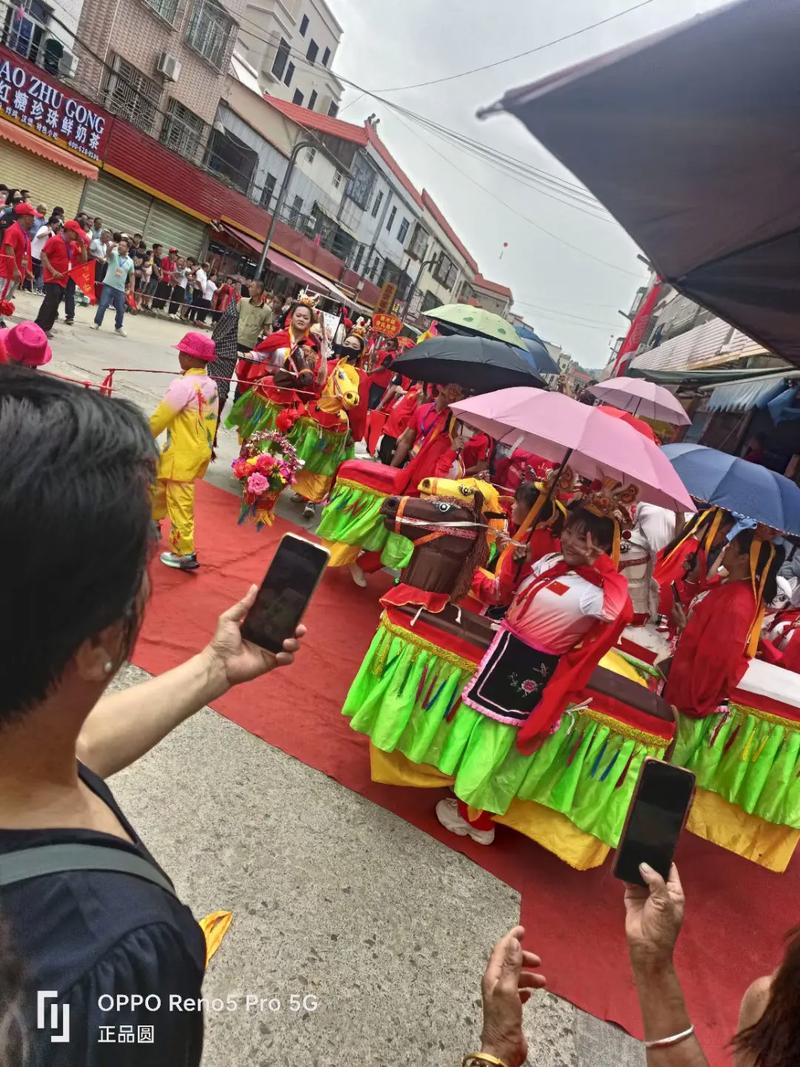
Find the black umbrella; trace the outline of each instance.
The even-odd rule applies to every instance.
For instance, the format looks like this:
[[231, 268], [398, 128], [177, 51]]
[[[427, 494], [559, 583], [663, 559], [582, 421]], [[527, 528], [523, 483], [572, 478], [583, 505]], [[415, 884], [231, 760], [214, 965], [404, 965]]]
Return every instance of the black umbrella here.
[[531, 354], [501, 342], [484, 338], [453, 335], [435, 338], [413, 347], [394, 360], [391, 368], [401, 374], [420, 381], [438, 384], [456, 383], [471, 391], [484, 392], [517, 386], [547, 387], [531, 366]]
[[797, 114], [800, 85], [798, 0], [745, 0], [506, 94], [495, 108], [510, 111], [592, 191], [638, 243], [662, 278], [787, 360], [800, 365], [800, 124]]
[[538, 374], [545, 374], [556, 375], [560, 373], [558, 365], [550, 355], [545, 345], [538, 336], [532, 333], [528, 335], [520, 335], [529, 355], [533, 369]]

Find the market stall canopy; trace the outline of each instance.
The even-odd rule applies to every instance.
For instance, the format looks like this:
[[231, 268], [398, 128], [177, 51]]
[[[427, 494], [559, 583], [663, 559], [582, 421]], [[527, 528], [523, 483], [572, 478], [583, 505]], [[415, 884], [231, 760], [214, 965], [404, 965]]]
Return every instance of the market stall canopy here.
[[395, 359], [392, 366], [395, 372], [420, 381], [437, 384], [457, 383], [467, 390], [482, 392], [520, 386], [544, 387], [544, 383], [532, 367], [529, 353], [510, 346], [504, 342], [462, 335], [453, 335], [431, 339], [415, 346]]
[[691, 420], [678, 399], [664, 387], [641, 378], [631, 378], [619, 375], [589, 387], [589, 392], [608, 404], [619, 409], [644, 418], [676, 425], [691, 425]]
[[593, 192], [640, 246], [662, 278], [785, 359], [800, 366], [800, 124], [797, 120], [800, 74], [798, 59], [798, 8], [796, 0], [744, 0], [508, 93], [492, 110], [506, 110], [513, 114]]
[[451, 410], [466, 424], [492, 437], [529, 450], [554, 463], [567, 462], [576, 473], [588, 478], [613, 478], [626, 485], [638, 485], [640, 500], [668, 508], [695, 511], [694, 506], [686, 489], [662, 449], [621, 419], [612, 419], [599, 408], [583, 404], [563, 394], [528, 388], [512, 388], [476, 397], [451, 405]]
[[663, 446], [662, 451], [668, 458], [691, 494], [696, 500], [717, 506], [789, 535], [800, 535], [800, 488], [788, 478], [761, 465], [714, 449], [694, 444], [680, 443]]
[[425, 316], [443, 323], [457, 327], [469, 334], [499, 340], [518, 348], [524, 348], [523, 343], [513, 326], [499, 315], [477, 306], [466, 304], [447, 304], [422, 312]]

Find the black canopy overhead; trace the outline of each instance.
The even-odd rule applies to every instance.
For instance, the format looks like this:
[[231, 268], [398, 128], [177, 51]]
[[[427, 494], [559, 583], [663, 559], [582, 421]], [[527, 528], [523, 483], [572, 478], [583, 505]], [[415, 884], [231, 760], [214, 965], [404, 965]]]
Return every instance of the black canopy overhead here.
[[509, 110], [593, 192], [638, 243], [662, 278], [785, 359], [800, 365], [800, 7], [797, 0], [744, 0], [506, 94], [498, 104], [482, 113]]

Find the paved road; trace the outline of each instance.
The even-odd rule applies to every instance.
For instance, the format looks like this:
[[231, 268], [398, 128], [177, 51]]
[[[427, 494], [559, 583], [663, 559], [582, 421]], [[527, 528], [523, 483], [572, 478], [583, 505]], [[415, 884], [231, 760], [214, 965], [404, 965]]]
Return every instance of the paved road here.
[[[297, 1067], [452, 1066], [476, 1046], [480, 1027], [479, 982], [488, 945], [519, 919], [519, 898], [511, 888], [419, 830], [205, 709], [131, 769], [116, 776], [112, 785], [140, 834], [174, 878], [180, 893], [198, 915], [223, 907], [234, 912], [234, 923], [209, 972], [205, 993], [213, 998], [235, 997], [236, 1011], [209, 1012], [205, 1067], [262, 1067], [282, 1062]], [[115, 377], [115, 390], [151, 411], [170, 378], [144, 370], [173, 370], [182, 325], [148, 316], [128, 317], [126, 339], [115, 336], [109, 318], [100, 334], [89, 330], [90, 308], [79, 308], [75, 326], [56, 325], [52, 371], [98, 382], [107, 366], [130, 368]], [[539, 1067], [641, 1067], [645, 1059], [637, 1042], [550, 994], [541, 994], [526, 1008], [526, 1029], [532, 1045], [528, 1063]], [[234, 436], [223, 431], [219, 458], [207, 477], [222, 489], [237, 491], [228, 467], [237, 449]], [[116, 685], [133, 685], [147, 675], [133, 666], [122, 671]], [[23, 294], [16, 318], [35, 315], [37, 301]], [[248, 995], [273, 1002], [262, 1012], [246, 1009]], [[281, 500], [280, 512], [296, 521], [299, 506]], [[293, 997], [311, 997], [299, 1013], [289, 1010]]]

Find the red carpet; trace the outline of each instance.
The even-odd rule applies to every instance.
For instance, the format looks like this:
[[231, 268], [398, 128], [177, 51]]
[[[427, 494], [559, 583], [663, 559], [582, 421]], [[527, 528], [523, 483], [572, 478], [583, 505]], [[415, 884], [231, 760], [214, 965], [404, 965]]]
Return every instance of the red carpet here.
[[[331, 571], [324, 578], [307, 618], [309, 633], [298, 665], [235, 690], [216, 703], [217, 710], [249, 731], [386, 808], [464, 854], [522, 893], [522, 917], [531, 947], [541, 954], [550, 988], [599, 1018], [610, 1020], [641, 1037], [639, 1017], [624, 945], [622, 888], [605, 867], [593, 872], [575, 872], [515, 832], [500, 827], [495, 845], [486, 849], [446, 833], [432, 815], [436, 792], [377, 786], [370, 782], [367, 740], [351, 731], [339, 712], [349, 685], [374, 632], [379, 613], [378, 596], [389, 585], [386, 575], [373, 576], [368, 589], [355, 588], [346, 572]], [[686, 923], [680, 944], [679, 967], [691, 1014], [713, 1067], [730, 1062], [723, 1048], [735, 1028], [740, 998], [750, 980], [772, 971], [781, 957], [783, 933], [798, 922], [798, 863], [784, 876], [773, 874], [686, 834], [678, 858], [688, 899]], [[260, 582], [278, 539], [293, 527], [279, 519], [269, 531], [236, 526], [237, 502], [232, 496], [201, 483], [198, 489], [197, 540], [201, 571], [190, 575], [153, 565], [154, 592], [133, 662], [154, 674], [176, 665], [207, 643], [217, 615], [241, 596], [250, 582]]]

